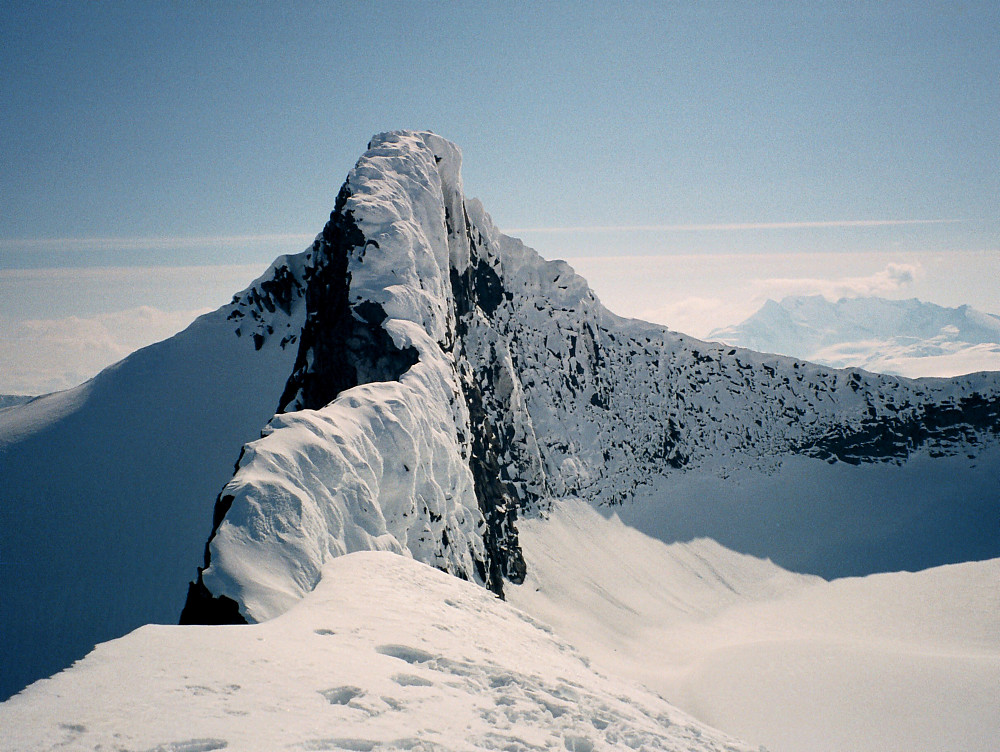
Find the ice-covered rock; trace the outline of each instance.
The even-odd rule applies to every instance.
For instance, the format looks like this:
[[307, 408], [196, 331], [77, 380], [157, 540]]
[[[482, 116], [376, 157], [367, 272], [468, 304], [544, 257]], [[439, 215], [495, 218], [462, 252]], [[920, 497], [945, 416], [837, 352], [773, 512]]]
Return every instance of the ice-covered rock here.
[[828, 368], [696, 340], [647, 323], [620, 319], [603, 308], [582, 278], [563, 262], [550, 262], [496, 229], [481, 205], [462, 196], [459, 148], [428, 132], [396, 132], [376, 136], [347, 179], [328, 223], [310, 250], [302, 283], [307, 313], [296, 364], [265, 437], [247, 446], [234, 478], [221, 492], [204, 568], [191, 592], [184, 620], [270, 619], [316, 586], [327, 558], [360, 549], [387, 549], [410, 555], [502, 594], [504, 579], [520, 582], [525, 572], [516, 532], [516, 515], [544, 512], [550, 498], [575, 495], [597, 504], [625, 503], [641, 488], [673, 474], [701, 471], [723, 476], [743, 468], [775, 469], [789, 455], [850, 464], [904, 462], [913, 454], [956, 455], [995, 445], [1000, 419], [1000, 379], [991, 375], [923, 382]]

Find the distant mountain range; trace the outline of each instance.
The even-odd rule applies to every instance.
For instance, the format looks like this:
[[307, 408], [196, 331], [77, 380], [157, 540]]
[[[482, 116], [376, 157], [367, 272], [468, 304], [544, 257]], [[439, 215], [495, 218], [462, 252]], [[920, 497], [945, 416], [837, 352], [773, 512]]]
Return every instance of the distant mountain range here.
[[34, 397], [25, 395], [8, 395], [0, 394], [0, 409], [7, 407], [11, 407], [29, 402]]
[[911, 377], [947, 377], [982, 371], [1000, 371], [1000, 316], [982, 312], [966, 305], [952, 309], [914, 299], [892, 300], [877, 297], [845, 298], [833, 303], [820, 295], [787, 297], [779, 302], [768, 300], [761, 309], [738, 325], [714, 330], [707, 339], [759, 351], [783, 354], [838, 368], [857, 367], [874, 372]]

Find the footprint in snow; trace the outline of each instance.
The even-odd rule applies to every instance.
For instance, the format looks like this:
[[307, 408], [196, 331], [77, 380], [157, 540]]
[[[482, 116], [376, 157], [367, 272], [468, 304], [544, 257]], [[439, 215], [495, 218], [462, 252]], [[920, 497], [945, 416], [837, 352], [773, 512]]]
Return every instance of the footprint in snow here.
[[226, 740], [210, 738], [203, 738], [201, 739], [193, 739], [182, 741], [169, 742], [150, 749], [146, 752], [212, 752], [228, 747], [228, 743]]
[[375, 647], [376, 652], [405, 661], [410, 664], [425, 663], [433, 660], [436, 656], [428, 652], [418, 648], [401, 645], [388, 644]]
[[409, 674], [400, 674], [393, 675], [392, 680], [401, 686], [432, 686], [432, 682], [422, 677]]
[[346, 705], [353, 699], [363, 694], [363, 690], [357, 687], [349, 686], [344, 686], [318, 691], [330, 704], [339, 705]]

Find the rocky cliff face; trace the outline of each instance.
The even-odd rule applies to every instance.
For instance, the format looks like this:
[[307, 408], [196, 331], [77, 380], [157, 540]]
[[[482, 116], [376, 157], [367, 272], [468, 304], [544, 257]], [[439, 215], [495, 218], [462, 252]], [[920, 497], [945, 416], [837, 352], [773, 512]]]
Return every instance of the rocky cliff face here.
[[396, 132], [377, 136], [348, 177], [327, 226], [308, 251], [255, 300], [255, 337], [272, 336], [265, 311], [304, 295], [307, 317], [301, 332], [282, 333], [282, 342], [299, 346], [295, 366], [263, 437], [245, 447], [234, 476], [220, 494], [205, 563], [186, 607], [184, 621], [264, 620], [282, 612], [317, 585], [328, 558], [360, 549], [396, 550], [503, 594], [504, 581], [521, 582], [526, 571], [515, 528], [518, 514], [543, 513], [552, 498], [573, 495], [602, 504], [621, 503], [650, 480], [700, 469], [722, 474], [735, 467], [768, 467], [793, 454], [846, 463], [903, 462], [913, 453], [965, 454], [996, 443], [1000, 424], [1000, 380], [994, 375], [916, 382], [853, 371], [838, 371], [689, 338], [643, 322], [619, 319], [602, 307], [585, 282], [564, 262], [549, 262], [496, 229], [480, 204], [463, 196], [458, 148], [431, 133]]

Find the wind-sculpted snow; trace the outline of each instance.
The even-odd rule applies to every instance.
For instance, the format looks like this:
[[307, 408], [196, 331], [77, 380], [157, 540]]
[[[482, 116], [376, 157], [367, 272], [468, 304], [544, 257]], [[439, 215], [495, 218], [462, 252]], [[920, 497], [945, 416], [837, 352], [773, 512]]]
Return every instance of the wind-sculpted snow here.
[[[456, 147], [431, 134], [392, 134], [376, 138], [341, 190], [327, 226], [308, 252], [312, 263], [304, 275], [306, 318], [296, 363], [280, 401], [285, 414], [274, 417], [264, 438], [246, 448], [235, 477], [219, 496], [215, 526], [199, 581], [193, 585], [182, 621], [258, 620], [273, 617], [315, 586], [323, 563], [329, 557], [366, 548], [398, 551], [502, 593], [502, 577], [517, 578], [522, 566], [513, 523], [517, 501], [488, 472], [491, 431], [476, 384], [454, 350], [460, 322], [475, 314], [453, 295], [453, 273], [461, 275], [470, 264]], [[233, 600], [242, 606], [242, 614], [233, 613]]]
[[292, 288], [304, 290], [307, 312], [297, 359], [266, 437], [248, 446], [234, 477], [217, 501], [215, 530], [185, 618], [192, 621], [259, 620], [281, 612], [315, 585], [327, 558], [365, 548], [396, 550], [502, 593], [504, 579], [520, 583], [526, 572], [516, 533], [517, 513], [544, 513], [551, 498], [576, 495], [596, 504], [619, 504], [683, 474], [706, 473], [723, 478], [746, 471], [774, 472], [790, 455], [847, 464], [904, 463], [913, 455], [972, 457], [995, 448], [1000, 419], [1000, 379], [992, 375], [917, 382], [856, 371], [839, 371], [690, 338], [651, 324], [621, 319], [604, 309], [584, 281], [564, 262], [550, 262], [497, 230], [479, 202], [463, 199], [458, 148], [431, 133], [396, 132], [377, 136], [347, 178], [328, 223], [306, 256], [310, 261]]
[[471, 477], [454, 430], [456, 398], [449, 390], [448, 373], [437, 372], [441, 362], [430, 359], [409, 370], [400, 383], [374, 383], [347, 390], [327, 408], [277, 415], [265, 431], [270, 435], [246, 447], [236, 477], [221, 493], [231, 506], [212, 541], [212, 565], [203, 579], [210, 592], [229, 594], [244, 604], [248, 618], [259, 622], [283, 612], [318, 584], [321, 564], [327, 558], [361, 550], [384, 550], [407, 554], [464, 578], [484, 580], [483, 532]]

